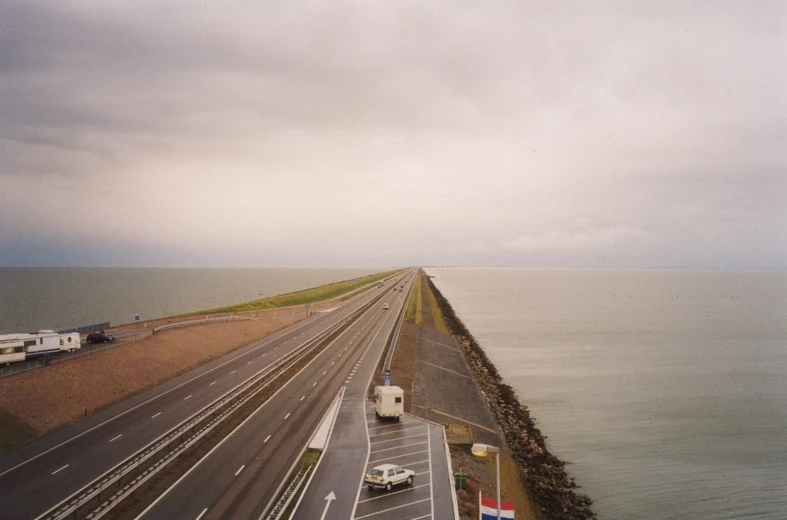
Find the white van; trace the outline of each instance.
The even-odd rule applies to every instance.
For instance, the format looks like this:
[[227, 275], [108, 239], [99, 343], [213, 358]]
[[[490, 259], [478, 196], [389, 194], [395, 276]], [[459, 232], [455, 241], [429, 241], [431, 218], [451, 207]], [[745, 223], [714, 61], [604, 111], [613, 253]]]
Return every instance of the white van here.
[[384, 303], [382, 308], [384, 309], [382, 310], [387, 310], [389, 309], [389, 305], [388, 303]]
[[396, 417], [397, 423], [404, 412], [404, 405], [403, 390], [397, 386], [375, 386], [375, 412], [377, 416], [381, 418], [388, 417]]

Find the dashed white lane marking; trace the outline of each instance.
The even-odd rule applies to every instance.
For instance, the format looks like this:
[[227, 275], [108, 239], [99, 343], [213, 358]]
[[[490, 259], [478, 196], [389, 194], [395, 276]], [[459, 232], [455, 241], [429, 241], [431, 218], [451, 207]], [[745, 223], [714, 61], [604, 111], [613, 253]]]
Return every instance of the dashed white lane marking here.
[[313, 387], [315, 387], [317, 383], [316, 380], [313, 384]]
[[245, 468], [245, 465], [243, 465], [236, 471], [235, 476], [238, 476], [241, 471]]
[[325, 371], [324, 370], [323, 375], [326, 375], [327, 373], [327, 371]]
[[208, 509], [206, 507], [196, 518], [195, 520], [199, 520], [204, 516]]
[[333, 362], [332, 361], [331, 366], [335, 365], [335, 362]]
[[246, 364], [248, 365], [252, 363], [252, 361], [250, 361]]
[[159, 412], [157, 413], [150, 418], [154, 418], [158, 416], [159, 414], [160, 416], [162, 412]]
[[53, 475], [69, 467], [69, 464], [67, 464], [62, 467], [58, 469], [51, 473], [51, 475]]
[[122, 434], [120, 434], [115, 437], [109, 440], [110, 443], [120, 438], [121, 436], [122, 438]]
[[211, 386], [215, 384], [216, 382], [217, 381], [214, 381], [208, 385]]
[[288, 413], [284, 418], [286, 420], [291, 414], [292, 413]]
[[233, 372], [232, 370], [230, 374], [234, 374], [236, 371], [237, 370], [233, 370]]
[[192, 397], [192, 395], [190, 395], [186, 397], [185, 396], [184, 400], [187, 400]]
[[305, 397], [305, 395], [301, 397], [300, 401], [303, 401]]
[[268, 435], [263, 442], [263, 443], [267, 443], [268, 441], [271, 437], [271, 435]]

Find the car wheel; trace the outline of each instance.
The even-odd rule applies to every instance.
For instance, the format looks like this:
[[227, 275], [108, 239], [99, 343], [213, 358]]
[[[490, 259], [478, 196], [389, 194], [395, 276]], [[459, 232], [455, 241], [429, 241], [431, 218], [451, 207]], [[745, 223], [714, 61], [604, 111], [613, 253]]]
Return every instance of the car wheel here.
[[385, 487], [386, 491], [391, 491], [392, 487], [392, 483], [390, 482], [388, 482]]
[[413, 476], [408, 476], [407, 481], [406, 481], [408, 485], [412, 485], [413, 483]]

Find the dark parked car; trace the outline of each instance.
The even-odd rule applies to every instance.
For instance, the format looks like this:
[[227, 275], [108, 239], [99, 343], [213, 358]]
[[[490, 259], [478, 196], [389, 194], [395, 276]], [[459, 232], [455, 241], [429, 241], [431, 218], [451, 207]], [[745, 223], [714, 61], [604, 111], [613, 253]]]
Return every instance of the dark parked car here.
[[86, 339], [88, 343], [110, 343], [116, 341], [116, 339], [112, 334], [107, 333], [103, 332], [95, 332], [88, 335]]

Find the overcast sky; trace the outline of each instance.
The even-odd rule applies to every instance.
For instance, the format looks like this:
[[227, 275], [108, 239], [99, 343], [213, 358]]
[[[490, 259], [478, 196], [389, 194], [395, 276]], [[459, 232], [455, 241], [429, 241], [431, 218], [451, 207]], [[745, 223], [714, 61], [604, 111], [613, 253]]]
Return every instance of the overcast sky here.
[[0, 0], [0, 265], [265, 266], [509, 265], [515, 266], [787, 268], [787, 2], [587, 1], [254, 1]]

